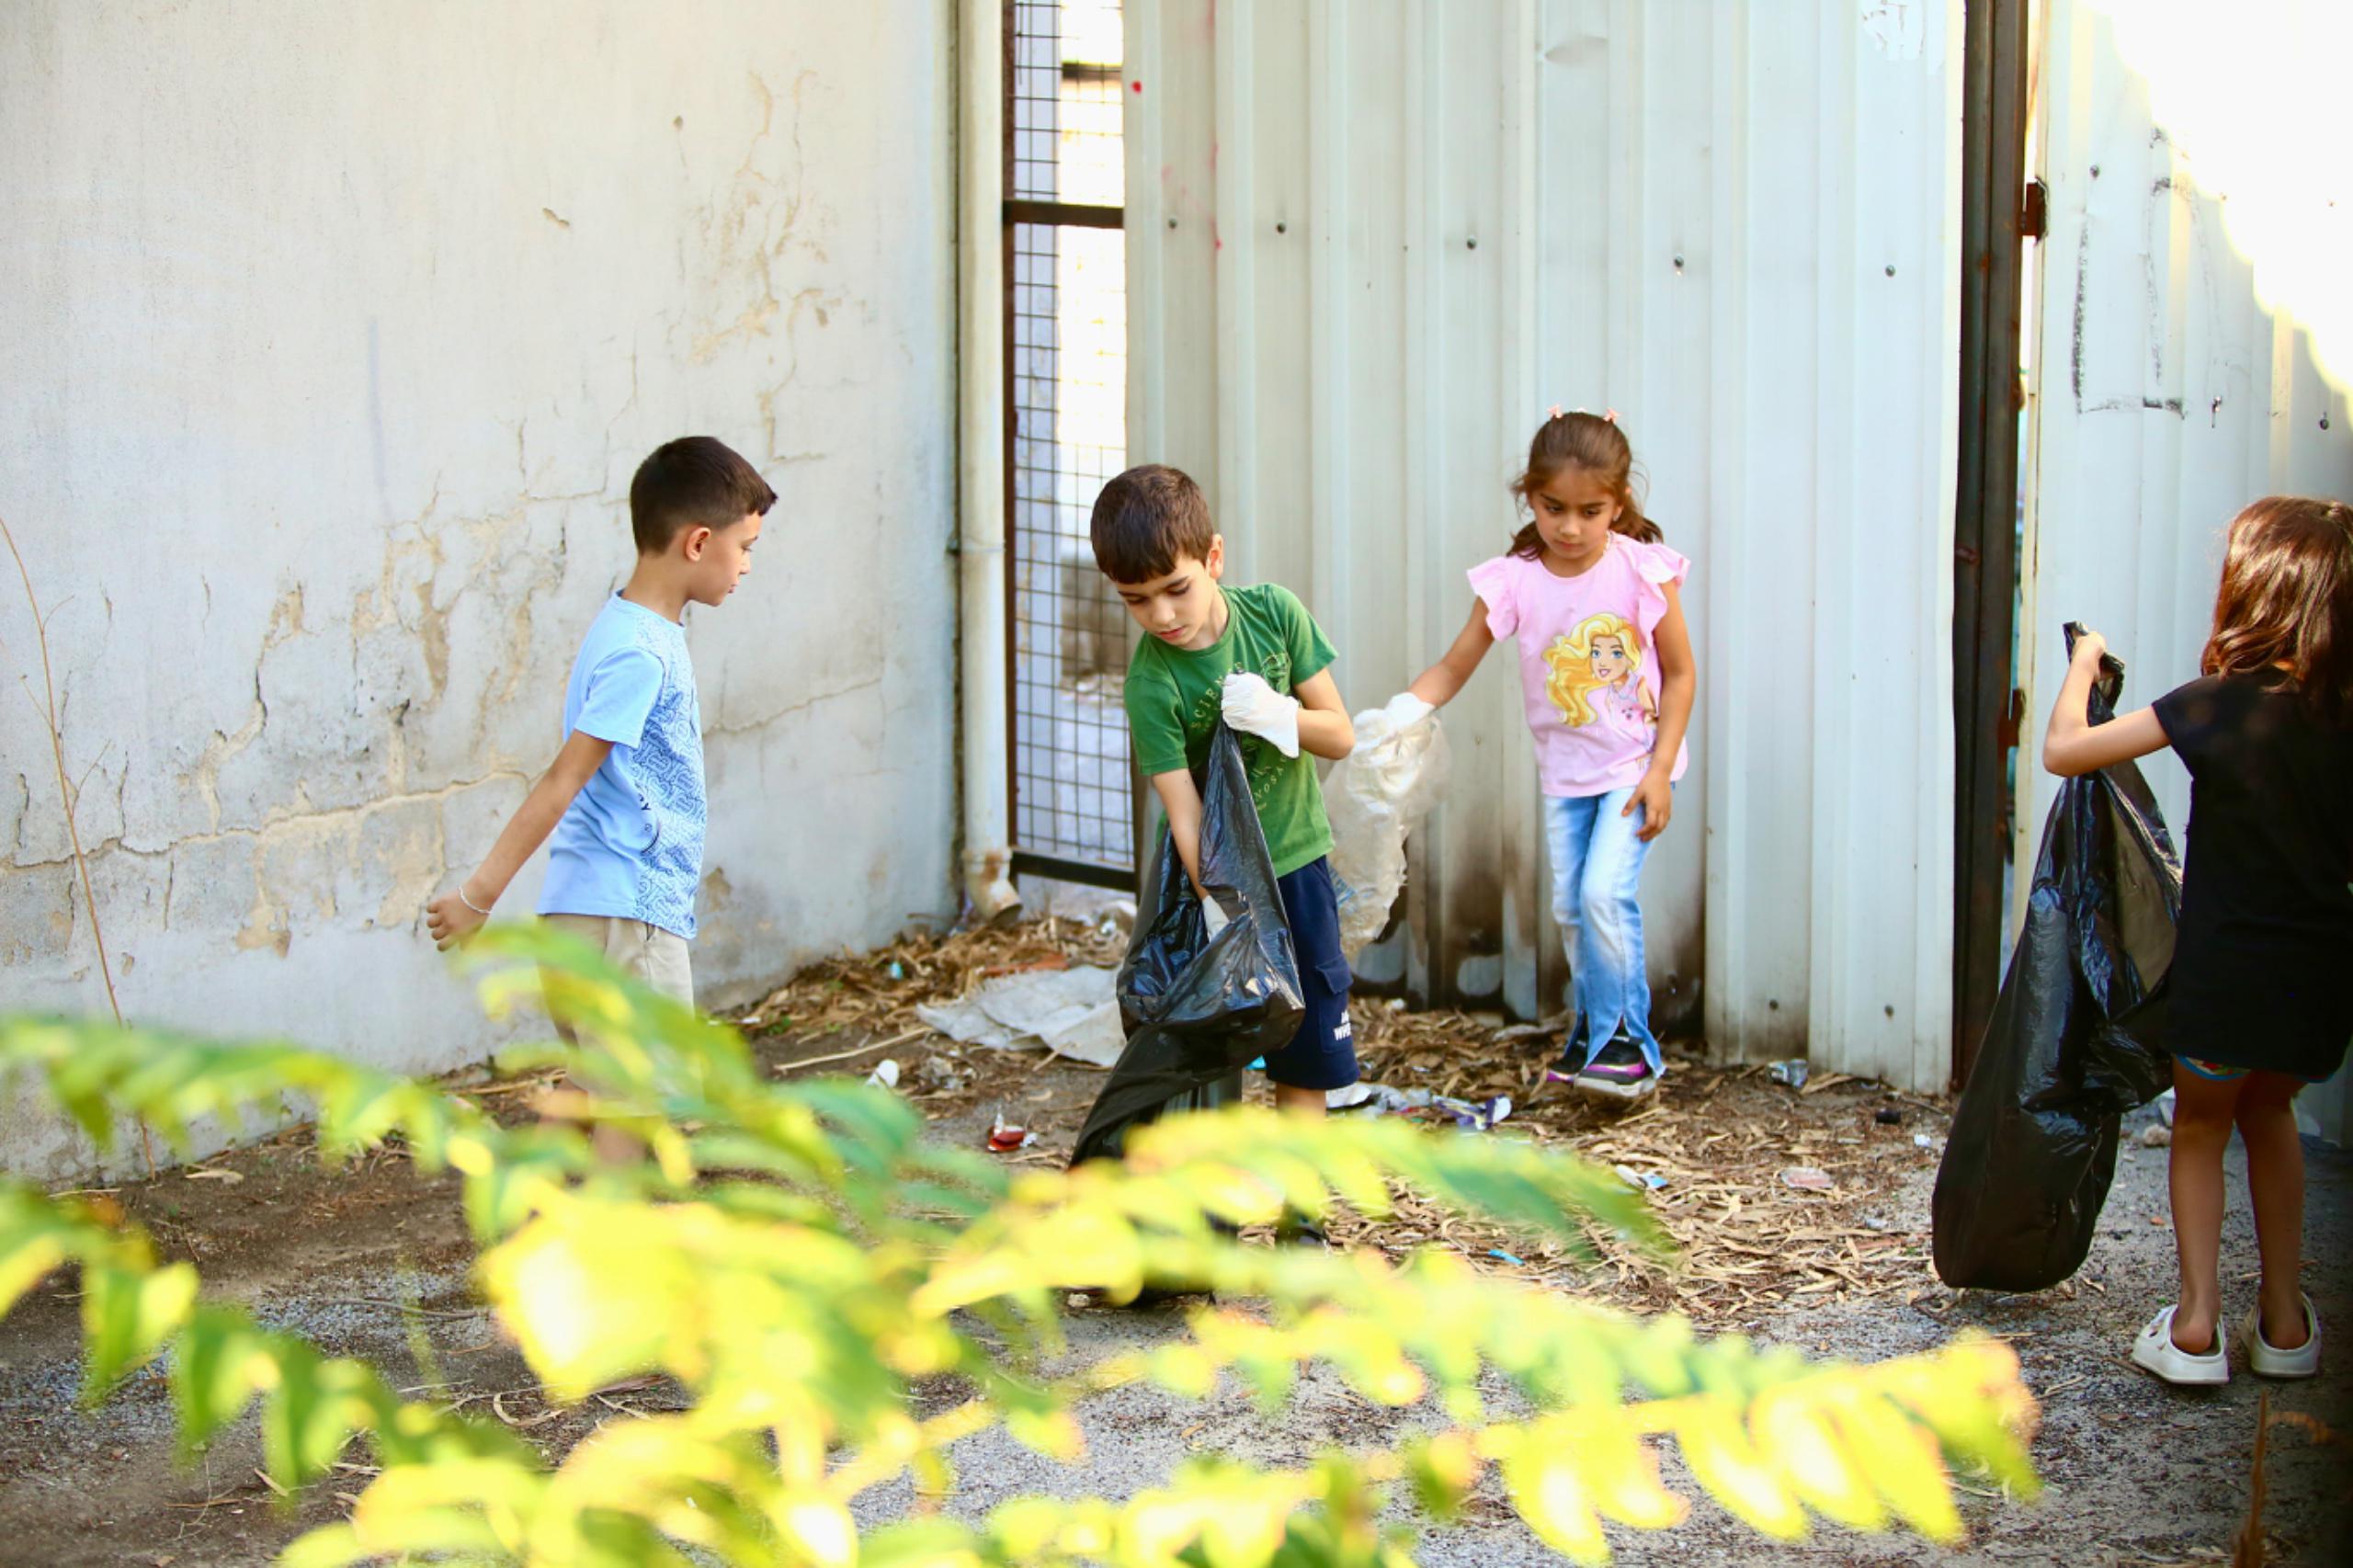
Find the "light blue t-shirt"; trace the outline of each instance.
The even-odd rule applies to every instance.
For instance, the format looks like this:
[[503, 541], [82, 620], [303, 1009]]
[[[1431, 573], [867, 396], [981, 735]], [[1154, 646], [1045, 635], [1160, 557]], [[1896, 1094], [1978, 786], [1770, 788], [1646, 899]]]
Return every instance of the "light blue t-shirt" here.
[[539, 913], [634, 917], [688, 938], [696, 935], [695, 903], [706, 829], [705, 787], [698, 697], [682, 626], [615, 594], [592, 624], [575, 658], [565, 697], [564, 738], [578, 731], [614, 744], [608, 756], [573, 801], [555, 831]]

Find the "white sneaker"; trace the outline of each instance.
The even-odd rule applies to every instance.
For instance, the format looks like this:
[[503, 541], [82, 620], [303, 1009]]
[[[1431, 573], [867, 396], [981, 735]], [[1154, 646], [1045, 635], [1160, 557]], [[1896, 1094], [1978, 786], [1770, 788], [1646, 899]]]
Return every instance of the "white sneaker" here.
[[2319, 1369], [2321, 1326], [2308, 1295], [2300, 1297], [2309, 1333], [2304, 1345], [2284, 1351], [2269, 1345], [2261, 1333], [2261, 1307], [2252, 1308], [2240, 1322], [2233, 1337], [2247, 1369], [2261, 1377], [2282, 1380], [2303, 1379], [2315, 1376]]
[[2138, 1335], [2130, 1356], [2132, 1362], [2168, 1382], [2179, 1386], [2222, 1386], [2229, 1381], [2230, 1369], [2219, 1332], [2213, 1348], [2205, 1354], [2192, 1354], [2176, 1345], [2171, 1331], [2177, 1306], [2168, 1306], [2161, 1310]]

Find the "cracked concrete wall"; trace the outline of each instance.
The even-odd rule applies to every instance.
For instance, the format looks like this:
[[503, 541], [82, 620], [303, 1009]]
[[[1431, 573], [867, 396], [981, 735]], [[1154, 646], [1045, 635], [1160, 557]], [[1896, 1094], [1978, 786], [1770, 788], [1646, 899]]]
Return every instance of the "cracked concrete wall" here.
[[[946, 0], [472, 4], [465, 0], [357, 0], [335, 6], [19, 0], [0, 16], [0, 503], [47, 608], [69, 771], [124, 1009], [134, 1020], [220, 1033], [285, 1033], [402, 1070], [436, 1071], [483, 1055], [500, 1038], [421, 934], [423, 900], [478, 858], [559, 741], [563, 684], [579, 635], [630, 565], [626, 485], [642, 453], [674, 434], [710, 432], [754, 458], [781, 494], [745, 588], [688, 622], [705, 715], [711, 819], [696, 976], [706, 1001], [738, 999], [811, 958], [952, 910], [954, 636], [951, 93]], [[0, 702], [0, 1009], [101, 1013], [106, 1002], [39, 714], [14, 688]], [[89, 1174], [95, 1153], [18, 1095], [0, 1101], [0, 1166], [45, 1177]], [[40, 676], [30, 619], [12, 581], [0, 582], [0, 676]], [[528, 913], [540, 877], [535, 863], [502, 907]]]

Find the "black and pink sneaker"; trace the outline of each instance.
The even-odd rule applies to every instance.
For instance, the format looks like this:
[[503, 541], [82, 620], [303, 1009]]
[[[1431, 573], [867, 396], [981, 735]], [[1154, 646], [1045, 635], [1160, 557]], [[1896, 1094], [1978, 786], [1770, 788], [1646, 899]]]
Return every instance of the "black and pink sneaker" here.
[[1638, 1044], [1631, 1037], [1621, 1034], [1605, 1044], [1571, 1081], [1574, 1091], [1594, 1097], [1622, 1103], [1636, 1101], [1654, 1091], [1658, 1080]]

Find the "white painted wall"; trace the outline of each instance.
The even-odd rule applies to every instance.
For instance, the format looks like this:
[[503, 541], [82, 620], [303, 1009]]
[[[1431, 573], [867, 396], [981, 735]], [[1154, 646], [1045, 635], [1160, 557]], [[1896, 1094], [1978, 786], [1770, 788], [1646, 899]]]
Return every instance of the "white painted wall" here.
[[[745, 589], [688, 624], [705, 713], [712, 819], [696, 971], [705, 997], [738, 996], [818, 954], [953, 908], [952, 28], [937, 0], [470, 4], [465, 0], [359, 0], [339, 5], [18, 0], [0, 12], [0, 504], [47, 607], [71, 771], [87, 775], [78, 820], [131, 1017], [223, 1032], [282, 1031], [400, 1069], [436, 1070], [481, 1055], [493, 1038], [418, 928], [424, 899], [479, 855], [560, 738], [563, 685], [580, 632], [629, 567], [626, 483], [642, 453], [674, 434], [714, 433], [755, 459], [782, 495]], [[72, 881], [45, 735], [15, 687], [36, 651], [12, 575], [0, 592], [0, 1008], [103, 1011], [89, 922]], [[0, 1165], [47, 1176], [83, 1169], [86, 1153], [18, 1101], [0, 1108]], [[530, 909], [536, 867], [506, 907]]]
[[[1823, 1065], [1940, 1088], [1949, 1067], [1950, 818], [1949, 549], [1957, 430], [1960, 6], [1629, 0], [1134, 0], [1128, 5], [1132, 458], [1178, 462], [1206, 483], [1243, 579], [1280, 580], [1304, 595], [1341, 650], [1336, 677], [1354, 707], [1376, 705], [1442, 651], [1470, 609], [1464, 568], [1505, 548], [1517, 523], [1505, 488], [1548, 403], [1616, 408], [1649, 475], [1652, 510], [1695, 563], [1688, 597], [1702, 677], [1692, 770], [1644, 881], [1658, 1009], [1692, 1016], [1728, 1056], [1812, 1054]], [[1405, 949], [1386, 960], [1418, 991], [1529, 1015], [1556, 1007], [1566, 971], [1550, 919], [1533, 768], [1509, 660], [1495, 658], [1449, 710], [1457, 778], [1416, 854]]]

